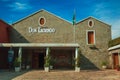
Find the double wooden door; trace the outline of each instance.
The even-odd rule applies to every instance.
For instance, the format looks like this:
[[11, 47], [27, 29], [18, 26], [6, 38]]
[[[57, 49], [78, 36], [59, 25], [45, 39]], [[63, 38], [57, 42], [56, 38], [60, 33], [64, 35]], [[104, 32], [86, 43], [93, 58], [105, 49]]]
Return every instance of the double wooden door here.
[[45, 57], [44, 53], [33, 53], [32, 58], [32, 68], [35, 69], [39, 69], [44, 67], [44, 55]]

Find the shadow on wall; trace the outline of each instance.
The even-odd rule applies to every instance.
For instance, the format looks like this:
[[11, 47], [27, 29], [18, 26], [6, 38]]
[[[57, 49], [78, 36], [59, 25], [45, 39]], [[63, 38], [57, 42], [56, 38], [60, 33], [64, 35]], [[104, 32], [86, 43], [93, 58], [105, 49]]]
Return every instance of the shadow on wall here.
[[93, 63], [87, 58], [82, 54], [81, 55], [81, 70], [89, 70], [93, 69], [94, 70], [99, 70], [99, 68], [95, 65], [93, 64], [95, 63]]
[[26, 38], [17, 31], [13, 28], [11, 28], [10, 31], [10, 42], [13, 43], [28, 43], [30, 42], [26, 39], [24, 39]]

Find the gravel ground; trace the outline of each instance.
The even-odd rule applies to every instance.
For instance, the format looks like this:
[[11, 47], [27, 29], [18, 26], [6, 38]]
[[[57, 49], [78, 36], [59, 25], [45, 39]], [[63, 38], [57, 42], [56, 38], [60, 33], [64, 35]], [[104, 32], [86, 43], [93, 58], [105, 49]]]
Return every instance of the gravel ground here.
[[30, 71], [13, 72], [5, 71], [0, 71], [0, 80], [120, 80], [120, 71], [112, 70], [106, 70], [102, 71], [98, 70], [99, 71], [90, 70], [92, 71], [88, 70], [81, 70], [81, 72], [74, 72], [74, 70], [53, 70], [50, 72], [45, 72], [42, 70], [32, 70]]

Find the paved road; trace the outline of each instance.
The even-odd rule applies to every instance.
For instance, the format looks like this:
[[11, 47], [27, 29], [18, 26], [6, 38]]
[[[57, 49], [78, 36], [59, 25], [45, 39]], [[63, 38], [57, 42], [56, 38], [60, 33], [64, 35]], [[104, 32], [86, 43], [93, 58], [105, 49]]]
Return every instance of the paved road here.
[[84, 70], [80, 72], [75, 72], [71, 70], [53, 70], [50, 72], [45, 72], [42, 70], [33, 70], [29, 71], [25, 71], [17, 72], [12, 72], [4, 71], [0, 72], [0, 80], [120, 80], [120, 71], [112, 70], [96, 71], [90, 70], [92, 71], [86, 71]]

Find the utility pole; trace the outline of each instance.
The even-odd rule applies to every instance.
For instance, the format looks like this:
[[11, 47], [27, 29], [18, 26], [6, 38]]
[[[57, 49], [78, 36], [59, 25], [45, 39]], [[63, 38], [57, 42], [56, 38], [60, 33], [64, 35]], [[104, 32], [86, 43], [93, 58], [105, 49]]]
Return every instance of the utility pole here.
[[74, 9], [73, 20], [73, 26], [74, 30], [73, 31], [73, 35], [74, 43], [76, 43], [76, 27], [75, 29], [76, 21], [76, 14]]

